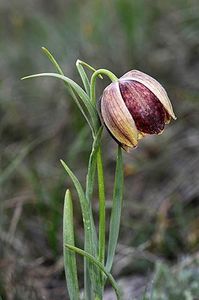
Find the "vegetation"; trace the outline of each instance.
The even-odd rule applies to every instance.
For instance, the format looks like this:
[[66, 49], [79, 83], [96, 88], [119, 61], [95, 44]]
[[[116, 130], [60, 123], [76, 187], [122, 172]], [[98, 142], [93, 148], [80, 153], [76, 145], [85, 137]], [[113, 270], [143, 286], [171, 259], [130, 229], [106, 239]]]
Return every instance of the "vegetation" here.
[[[197, 0], [187, 1], [183, 0], [167, 1], [154, 0], [68, 1], [56, 0], [50, 1], [0, 1], [0, 117], [0, 161], [1, 165], [0, 180], [0, 296], [3, 300], [18, 299], [68, 299], [65, 286], [62, 251], [62, 217], [64, 193], [67, 187], [72, 191], [75, 210], [76, 245], [81, 247], [83, 242], [81, 217], [77, 197], [71, 182], [67, 179], [59, 162], [60, 158], [75, 166], [75, 174], [81, 179], [83, 186], [91, 141], [84, 120], [59, 81], [47, 79], [21, 82], [20, 78], [24, 75], [53, 70], [48, 61], [39, 50], [44, 45], [55, 55], [66, 74], [78, 81], [78, 74], [74, 72], [74, 62], [79, 58], [90, 63], [95, 67], [104, 67], [110, 69], [119, 76], [131, 69], [139, 69], [158, 79], [166, 88], [172, 101], [178, 120], [170, 125], [161, 137], [150, 137], [142, 141], [137, 149], [124, 156], [125, 168], [125, 191], [119, 243], [113, 269], [113, 275], [120, 281], [127, 279], [134, 283], [128, 299], [143, 299], [197, 299], [199, 294], [198, 253], [199, 238], [198, 207], [199, 188], [198, 183], [198, 165], [199, 161], [198, 146], [198, 62], [199, 6]], [[114, 172], [114, 159], [117, 146], [105, 134], [105, 166], [109, 172], [106, 177], [107, 199], [107, 209], [111, 204], [111, 197]], [[97, 92], [99, 97], [107, 82], [105, 78], [99, 85]], [[81, 281], [83, 260], [78, 256], [79, 276]], [[96, 209], [95, 219], [97, 223], [97, 188], [93, 204]]]

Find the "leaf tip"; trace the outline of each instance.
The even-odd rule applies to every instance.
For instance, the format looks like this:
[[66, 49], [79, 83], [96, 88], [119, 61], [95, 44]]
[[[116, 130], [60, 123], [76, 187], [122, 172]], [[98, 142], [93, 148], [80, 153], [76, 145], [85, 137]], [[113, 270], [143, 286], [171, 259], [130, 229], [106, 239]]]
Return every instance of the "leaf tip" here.
[[77, 59], [76, 64], [77, 67], [80, 63], [81, 65], [81, 60], [79, 59]]
[[30, 76], [25, 76], [19, 79], [22, 81], [30, 78]]
[[61, 158], [60, 161], [60, 162], [65, 169], [66, 164], [65, 163]]
[[69, 189], [67, 189], [65, 195], [65, 199], [69, 197], [71, 198], [71, 193]]
[[51, 53], [49, 51], [46, 47], [44, 47], [43, 45], [41, 48], [45, 55], [46, 53], [46, 55]]

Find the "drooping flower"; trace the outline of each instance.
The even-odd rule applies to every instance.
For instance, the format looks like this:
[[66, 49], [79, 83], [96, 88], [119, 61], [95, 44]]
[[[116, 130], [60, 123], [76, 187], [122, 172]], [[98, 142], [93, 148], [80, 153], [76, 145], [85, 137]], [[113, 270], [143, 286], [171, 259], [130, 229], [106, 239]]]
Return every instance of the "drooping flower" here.
[[170, 122], [171, 118], [176, 119], [171, 103], [165, 90], [160, 83], [150, 76], [140, 71], [134, 70], [128, 72], [116, 81], [107, 86], [104, 91], [100, 101], [100, 108], [101, 118], [112, 135], [121, 145], [127, 151], [137, 145], [139, 139], [148, 134], [160, 134], [164, 129], [165, 125]]

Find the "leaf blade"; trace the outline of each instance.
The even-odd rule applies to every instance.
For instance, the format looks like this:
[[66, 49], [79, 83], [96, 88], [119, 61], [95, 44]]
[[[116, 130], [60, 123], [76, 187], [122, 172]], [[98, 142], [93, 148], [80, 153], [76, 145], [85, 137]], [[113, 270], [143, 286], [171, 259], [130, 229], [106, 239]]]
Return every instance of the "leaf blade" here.
[[89, 95], [90, 91], [90, 85], [89, 80], [85, 71], [82, 65], [80, 60], [77, 60], [76, 65], [78, 72], [82, 80], [86, 93]]
[[[81, 185], [78, 179], [77, 178], [70, 169], [65, 163], [65, 162], [61, 160], [61, 163], [73, 182], [77, 191], [79, 197], [82, 214], [84, 226], [85, 236], [85, 250], [95, 257], [97, 257], [97, 242], [96, 238], [97, 236], [95, 230], [94, 222], [92, 213], [92, 209], [90, 203], [88, 203]], [[89, 273], [90, 275], [92, 285], [93, 283], [94, 291], [99, 294], [101, 293], [100, 281], [99, 280], [99, 275], [93, 267], [90, 267]]]
[[83, 250], [77, 247], [73, 246], [69, 244], [65, 244], [66, 247], [74, 251], [80, 255], [84, 256], [89, 259], [92, 263], [93, 264], [97, 266], [100, 270], [101, 271], [106, 275], [112, 286], [115, 291], [116, 295], [118, 300], [121, 300], [121, 293], [114, 278], [113, 277], [99, 261], [94, 257], [90, 254]]
[[[80, 110], [82, 114], [86, 120], [88, 124], [92, 131], [93, 131], [92, 126], [88, 117], [81, 104], [75, 94], [72, 88], [69, 84], [65, 82], [65, 85], [76, 104]], [[42, 49], [44, 53], [49, 59], [52, 63], [59, 74], [64, 76], [64, 74], [61, 68], [58, 63], [54, 57], [48, 49], [44, 47], [42, 47]]]
[[95, 133], [97, 131], [99, 127], [99, 120], [98, 116], [97, 111], [93, 104], [90, 102], [89, 97], [85, 92], [76, 82], [69, 78], [63, 75], [55, 73], [38, 73], [40, 74], [36, 74], [23, 77], [22, 80], [40, 77], [54, 77], [62, 80], [71, 86], [81, 99], [91, 118], [91, 125]]
[[80, 299], [78, 280], [76, 258], [74, 254], [71, 250], [66, 248], [64, 245], [68, 243], [74, 246], [75, 246], [74, 236], [73, 215], [73, 207], [71, 194], [69, 190], [67, 190], [65, 196], [64, 202], [63, 223], [63, 243], [64, 263], [65, 275], [66, 277], [68, 292], [71, 300], [76, 300]]

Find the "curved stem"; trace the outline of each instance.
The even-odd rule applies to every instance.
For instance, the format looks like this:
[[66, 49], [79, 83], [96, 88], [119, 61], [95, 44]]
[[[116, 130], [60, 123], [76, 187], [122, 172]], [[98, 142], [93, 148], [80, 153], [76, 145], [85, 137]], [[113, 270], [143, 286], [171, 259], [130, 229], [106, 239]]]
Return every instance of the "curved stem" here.
[[91, 79], [90, 89], [90, 93], [91, 101], [94, 102], [95, 102], [95, 88], [96, 78], [101, 74], [103, 74], [109, 77], [112, 82], [114, 82], [118, 80], [118, 78], [110, 71], [106, 69], [100, 69], [96, 71], [95, 71], [92, 76]]
[[[97, 162], [98, 180], [99, 200], [99, 255], [99, 261], [103, 264], [104, 264], [105, 258], [105, 229], [106, 225], [105, 218], [106, 214], [105, 197], [104, 175], [103, 168], [101, 149], [101, 145], [99, 145], [99, 148], [97, 154]], [[116, 76], [111, 72], [109, 70], [103, 69], [99, 69], [92, 74], [90, 85], [90, 94], [91, 102], [95, 105], [96, 100], [95, 93], [96, 78], [101, 74], [104, 74], [110, 78], [113, 82], [118, 80]], [[101, 281], [103, 281], [103, 278], [101, 278]]]

